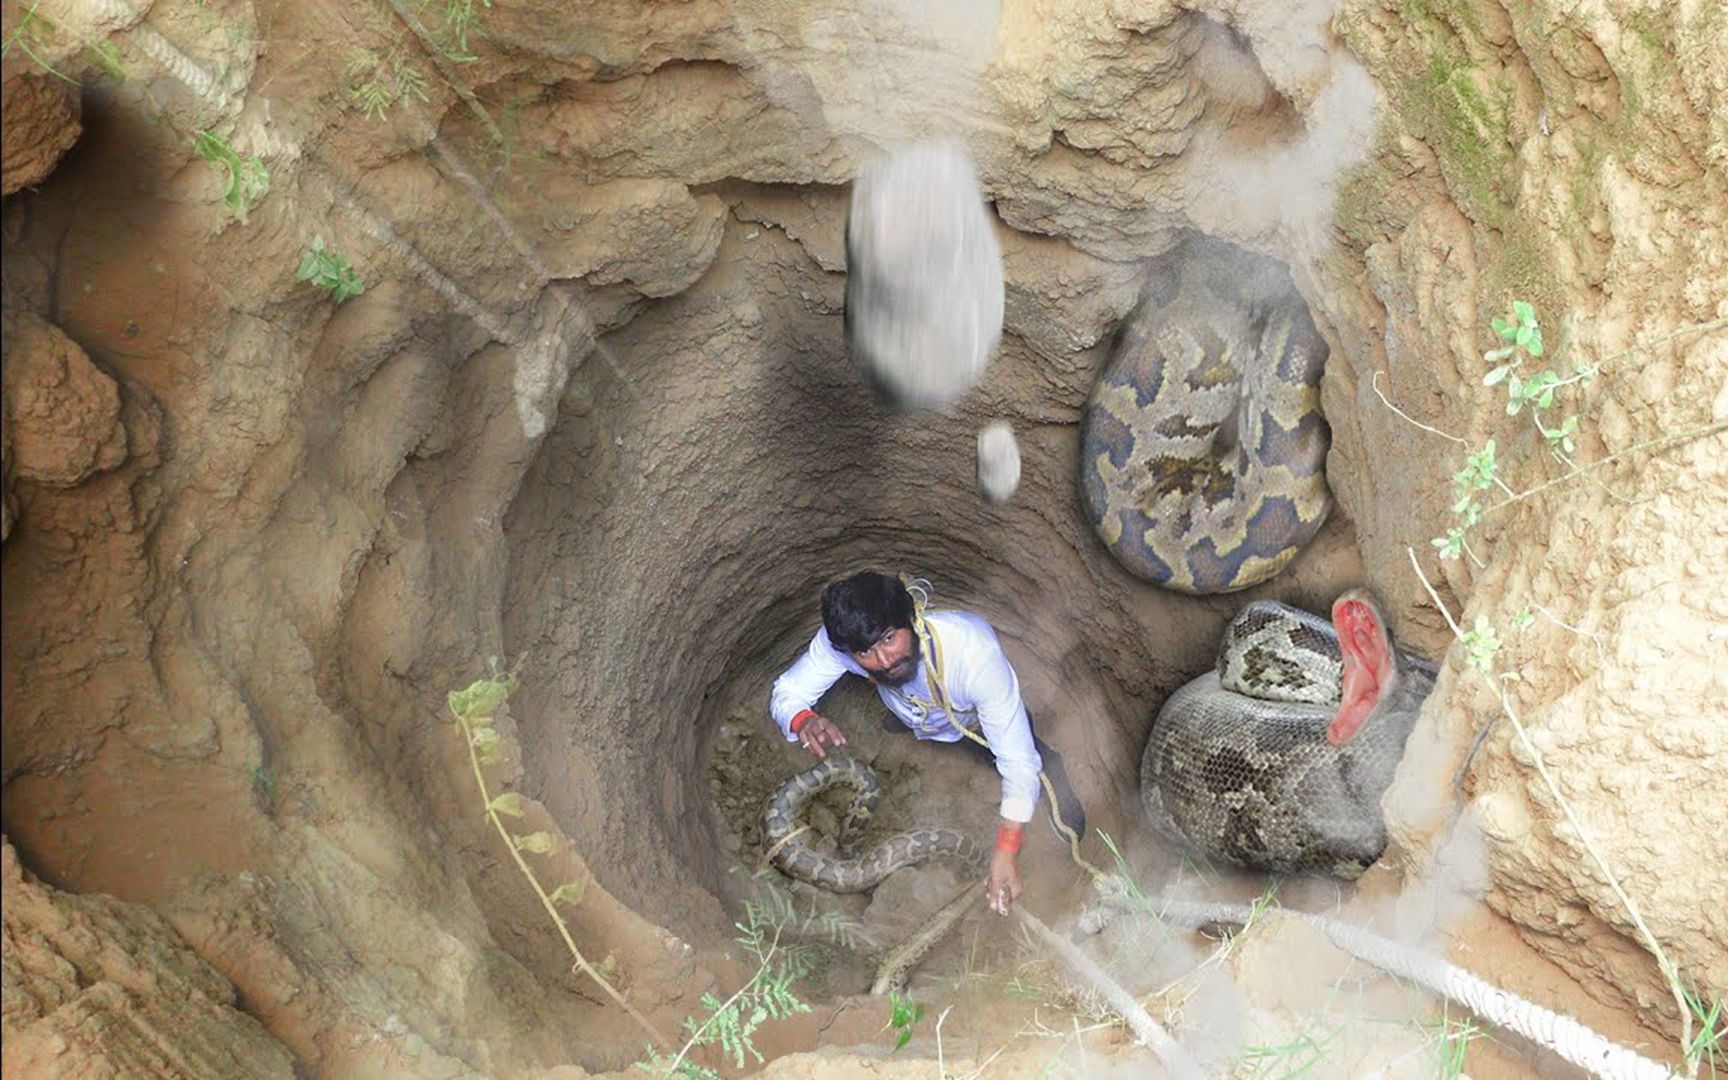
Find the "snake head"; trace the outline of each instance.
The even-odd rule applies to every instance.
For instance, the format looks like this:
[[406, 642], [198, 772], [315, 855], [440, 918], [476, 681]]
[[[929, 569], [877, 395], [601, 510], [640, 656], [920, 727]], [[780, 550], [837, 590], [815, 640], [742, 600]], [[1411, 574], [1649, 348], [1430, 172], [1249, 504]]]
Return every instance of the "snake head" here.
[[1332, 619], [1343, 660], [1341, 704], [1327, 731], [1328, 744], [1339, 745], [1358, 735], [1397, 682], [1398, 672], [1394, 649], [1383, 613], [1371, 593], [1364, 589], [1353, 589], [1337, 597], [1332, 608]]

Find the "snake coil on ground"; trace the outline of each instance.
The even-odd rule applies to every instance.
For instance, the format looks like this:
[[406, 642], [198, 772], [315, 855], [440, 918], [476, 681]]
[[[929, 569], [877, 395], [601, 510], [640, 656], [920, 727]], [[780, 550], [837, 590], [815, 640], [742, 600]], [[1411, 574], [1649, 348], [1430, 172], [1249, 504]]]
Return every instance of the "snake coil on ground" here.
[[[763, 814], [764, 842], [771, 864], [791, 877], [836, 893], [859, 893], [873, 888], [894, 871], [935, 859], [951, 861], [968, 877], [981, 880], [988, 864], [984, 851], [961, 831], [949, 828], [920, 828], [898, 832], [858, 851], [881, 794], [874, 770], [858, 758], [833, 756], [788, 779], [770, 796]], [[982, 896], [982, 888], [969, 886], [906, 940], [887, 952], [880, 963], [871, 993], [880, 994], [903, 988], [912, 969], [944, 938]], [[836, 838], [837, 854], [831, 855], [818, 850], [802, 818], [804, 808], [814, 796], [841, 784], [852, 788], [855, 796]]]

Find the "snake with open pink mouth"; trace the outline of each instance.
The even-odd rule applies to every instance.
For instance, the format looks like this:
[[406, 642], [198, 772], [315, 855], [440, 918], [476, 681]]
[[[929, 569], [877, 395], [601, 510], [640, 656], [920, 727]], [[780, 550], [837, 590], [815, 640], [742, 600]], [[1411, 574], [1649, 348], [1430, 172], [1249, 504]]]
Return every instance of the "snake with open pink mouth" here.
[[1433, 688], [1436, 667], [1397, 649], [1381, 608], [1369, 591], [1358, 589], [1343, 594], [1333, 604], [1331, 622], [1282, 603], [1260, 600], [1245, 606], [1225, 630], [1217, 669], [1190, 681], [1169, 698], [1156, 719], [1141, 761], [1141, 792], [1148, 819], [1159, 832], [1210, 858], [1253, 869], [1277, 873], [1312, 872], [1354, 880], [1383, 853], [1387, 840], [1380, 801], [1393, 776], [1424, 700]]

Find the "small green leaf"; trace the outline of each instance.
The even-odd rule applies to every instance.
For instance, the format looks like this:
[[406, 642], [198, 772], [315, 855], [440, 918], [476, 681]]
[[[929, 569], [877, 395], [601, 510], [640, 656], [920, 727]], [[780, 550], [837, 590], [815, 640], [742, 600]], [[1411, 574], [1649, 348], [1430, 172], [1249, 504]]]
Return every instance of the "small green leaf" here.
[[1483, 381], [1484, 386], [1492, 387], [1505, 380], [1512, 370], [1510, 365], [1501, 365], [1488, 372]]
[[125, 81], [129, 74], [120, 55], [117, 45], [112, 41], [105, 41], [98, 44], [89, 46], [88, 50], [97, 64], [103, 68], [107, 73], [118, 80]]
[[1515, 326], [1495, 316], [1491, 321], [1492, 330], [1504, 340], [1513, 340], [1515, 336]]
[[1540, 330], [1536, 328], [1532, 328], [1529, 342], [1524, 347], [1531, 357], [1541, 357], [1545, 352]]
[[1512, 618], [1512, 622], [1515, 627], [1522, 629], [1528, 626], [1533, 622], [1535, 617], [1532, 612], [1527, 609], [1515, 614]]
[[461, 691], [452, 691], [449, 696], [450, 709], [460, 718], [469, 721], [491, 717], [496, 710], [515, 688], [514, 680], [492, 679], [480, 679]]
[[531, 834], [514, 836], [513, 840], [517, 850], [538, 854], [547, 854], [553, 850], [554, 842], [551, 834], [544, 832], [536, 832]]
[[1535, 314], [1533, 306], [1527, 302], [1516, 299], [1513, 303], [1514, 314], [1520, 323], [1528, 326], [1535, 324]]
[[1465, 645], [1468, 663], [1486, 672], [1491, 669], [1493, 658], [1501, 644], [1495, 629], [1485, 616], [1478, 616], [1475, 627], [1461, 633], [1461, 642]]
[[1517, 346], [1521, 348], [1527, 348], [1528, 344], [1532, 340], [1530, 327], [1526, 326], [1520, 326], [1516, 328], [1514, 335], [1514, 341]]
[[489, 803], [489, 809], [498, 814], [519, 818], [524, 815], [524, 811], [521, 794], [514, 792], [507, 792], [496, 797]]
[[425, 88], [425, 76], [417, 69], [402, 61], [395, 70], [396, 91], [398, 100], [405, 100], [411, 97], [416, 98], [423, 102], [429, 101]]
[[569, 882], [561, 885], [550, 894], [550, 899], [555, 903], [563, 903], [572, 906], [578, 906], [584, 898], [587, 885], [585, 882]]

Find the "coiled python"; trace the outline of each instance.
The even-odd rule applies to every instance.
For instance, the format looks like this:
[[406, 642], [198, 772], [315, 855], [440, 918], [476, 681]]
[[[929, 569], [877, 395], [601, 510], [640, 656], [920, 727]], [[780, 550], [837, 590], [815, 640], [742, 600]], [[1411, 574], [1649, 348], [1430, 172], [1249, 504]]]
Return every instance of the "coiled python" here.
[[1155, 722], [1141, 761], [1141, 795], [1149, 821], [1161, 833], [1209, 857], [1269, 872], [1318, 872], [1353, 880], [1379, 857], [1387, 842], [1380, 800], [1391, 781], [1422, 704], [1433, 687], [1435, 667], [1397, 650], [1377, 601], [1366, 590], [1352, 590], [1334, 601], [1331, 623], [1280, 602], [1258, 601], [1245, 606], [1225, 631], [1218, 667], [1183, 686], [1165, 703]]
[[1159, 272], [1118, 338], [1114, 355], [1095, 385], [1083, 420], [1082, 488], [1089, 519], [1115, 558], [1135, 575], [1171, 590], [1195, 594], [1227, 593], [1264, 581], [1281, 570], [1322, 526], [1331, 505], [1323, 469], [1331, 432], [1321, 411], [1319, 385], [1328, 349], [1285, 271], [1261, 257], [1217, 252], [1209, 245], [1189, 247], [1170, 272]]
[[[933, 859], [948, 859], [967, 877], [983, 881], [988, 857], [976, 843], [958, 830], [947, 828], [917, 828], [890, 835], [859, 855], [857, 850], [880, 797], [880, 786], [872, 768], [857, 758], [830, 756], [815, 766], [788, 779], [770, 795], [763, 814], [764, 842], [772, 864], [793, 878], [833, 892], [856, 893], [872, 889], [894, 871]], [[982, 886], [968, 890], [946, 905], [909, 938], [888, 952], [880, 963], [871, 993], [878, 994], [902, 990], [911, 971], [953, 928], [983, 895]], [[854, 798], [836, 837], [837, 856], [817, 851], [801, 818], [809, 799], [839, 784], [853, 788]]]

